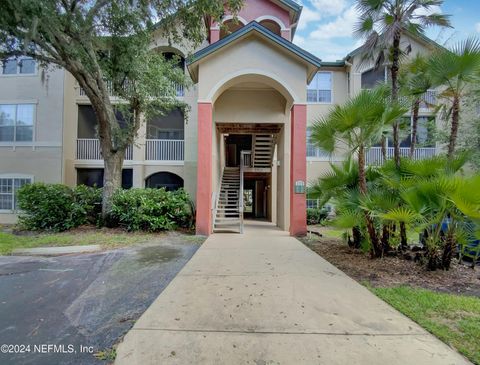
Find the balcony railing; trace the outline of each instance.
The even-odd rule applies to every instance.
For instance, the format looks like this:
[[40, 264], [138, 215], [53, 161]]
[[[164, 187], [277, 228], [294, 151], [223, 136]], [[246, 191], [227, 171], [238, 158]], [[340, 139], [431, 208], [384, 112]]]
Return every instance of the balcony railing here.
[[[373, 147], [368, 150], [366, 154], [366, 163], [370, 165], [379, 165], [383, 164], [383, 160], [382, 151], [381, 147]], [[423, 147], [421, 148], [416, 148], [413, 155], [412, 159], [417, 160], [425, 159], [430, 158], [436, 155], [436, 147]], [[410, 151], [410, 147], [400, 147], [400, 153], [401, 157], [409, 157]], [[394, 158], [394, 148], [390, 146], [387, 150], [387, 158]]]
[[[101, 160], [103, 159], [101, 154], [100, 143], [99, 139], [88, 138], [84, 138], [80, 139], [77, 139], [76, 158], [79, 160]], [[125, 160], [132, 160], [133, 154], [133, 149], [132, 145], [127, 147], [125, 155]]]
[[146, 160], [175, 161], [184, 161], [184, 140], [177, 140], [155, 139], [146, 139]]
[[331, 155], [320, 148], [316, 147], [314, 144], [310, 143], [307, 141], [306, 147], [306, 151], [307, 157], [314, 158], [322, 159], [326, 160], [330, 159]]
[[[183, 97], [184, 95], [184, 86], [180, 84], [174, 83], [173, 83], [171, 87], [175, 89], [175, 93], [177, 97]], [[114, 90], [112, 81], [106, 81], [107, 89], [109, 93], [110, 96], [115, 97], [116, 97]], [[85, 90], [84, 89], [80, 87], [79, 90], [79, 95], [82, 96], [86, 96]], [[129, 83], [126, 83], [124, 87], [129, 87]]]
[[[427, 90], [427, 92], [423, 95], [423, 99], [427, 105], [436, 105], [437, 103], [437, 91], [435, 90]], [[426, 105], [425, 107], [427, 107]]]

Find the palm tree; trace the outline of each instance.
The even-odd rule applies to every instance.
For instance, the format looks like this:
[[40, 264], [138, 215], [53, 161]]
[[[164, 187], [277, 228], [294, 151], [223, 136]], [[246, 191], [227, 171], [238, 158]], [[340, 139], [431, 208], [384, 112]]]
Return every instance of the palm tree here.
[[451, 116], [451, 128], [448, 149], [448, 155], [451, 159], [455, 151], [460, 119], [461, 105], [462, 100], [471, 92], [473, 87], [480, 82], [480, 41], [475, 38], [469, 38], [453, 46], [450, 50], [444, 49], [434, 54], [431, 58], [428, 64], [430, 75], [435, 86], [442, 86], [446, 88], [440, 93], [439, 97], [446, 100], [450, 103], [447, 114]]
[[[443, 4], [443, 0], [357, 0], [356, 7], [360, 14], [360, 19], [355, 28], [355, 35], [367, 39], [362, 49], [367, 58], [386, 51], [390, 62], [392, 97], [394, 102], [398, 97], [398, 74], [402, 52], [400, 45], [402, 34], [406, 32], [423, 35], [427, 26], [450, 26], [449, 16], [437, 13], [429, 13], [432, 8]], [[400, 165], [399, 121], [395, 120], [392, 124], [393, 131], [394, 157], [396, 165]]]
[[[352, 230], [351, 235], [347, 233], [347, 241], [350, 247], [358, 249], [361, 245], [363, 234], [362, 218], [358, 190], [359, 174], [358, 165], [350, 155], [340, 165], [330, 164], [331, 170], [326, 172], [310, 187], [309, 191], [312, 197], [320, 199], [320, 205], [323, 205], [330, 201], [335, 202], [335, 210], [338, 218], [331, 222], [339, 228]], [[369, 168], [366, 172], [367, 177], [367, 181], [375, 181], [378, 177], [378, 173], [373, 169]]]
[[411, 111], [412, 115], [411, 126], [411, 142], [410, 146], [409, 157], [412, 158], [414, 154], [416, 145], [418, 126], [419, 111], [421, 103], [427, 103], [430, 101], [425, 97], [428, 90], [432, 87], [432, 83], [429, 71], [428, 59], [423, 55], [417, 54], [411, 61], [401, 67], [399, 75], [399, 93], [403, 96], [411, 99], [412, 104]]
[[464, 231], [469, 227], [465, 224], [466, 218], [477, 222], [477, 228], [480, 221], [480, 192], [477, 187], [480, 182], [479, 174], [470, 178], [462, 178], [458, 173], [467, 162], [467, 154], [461, 154], [452, 159], [442, 156], [437, 156], [430, 159], [417, 161], [409, 160], [402, 160], [401, 173], [396, 177], [388, 174], [382, 178], [384, 184], [397, 186], [397, 196], [401, 197], [402, 204], [380, 214], [382, 219], [400, 222], [416, 227], [424, 232], [427, 263], [427, 269], [432, 270], [439, 268], [449, 269], [451, 261], [457, 245], [468, 233]]
[[[352, 154], [356, 153], [358, 164], [358, 189], [361, 195], [367, 195], [366, 163], [365, 154], [367, 149], [380, 139], [386, 127], [405, 113], [408, 109], [397, 103], [392, 103], [390, 97], [390, 90], [385, 84], [370, 90], [363, 90], [354, 97], [350, 99], [342, 106], [336, 105], [328, 115], [316, 121], [313, 126], [311, 140], [326, 151], [332, 153], [342, 144], [346, 144]], [[382, 252], [375, 226], [371, 216], [365, 211], [366, 226], [371, 243], [372, 256], [379, 257]]]

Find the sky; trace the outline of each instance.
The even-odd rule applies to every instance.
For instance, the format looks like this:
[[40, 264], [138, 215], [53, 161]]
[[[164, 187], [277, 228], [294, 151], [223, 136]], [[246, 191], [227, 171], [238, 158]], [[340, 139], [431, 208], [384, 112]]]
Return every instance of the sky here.
[[[356, 0], [296, 0], [304, 6], [293, 42], [325, 61], [333, 61], [343, 59], [348, 53], [362, 44], [362, 40], [354, 38], [352, 34], [353, 26], [357, 22], [358, 16], [354, 5]], [[480, 36], [480, 0], [444, 0], [444, 5], [431, 11], [451, 15], [450, 20], [454, 28], [443, 29], [437, 27], [427, 28], [426, 36], [447, 47], [470, 36]]]

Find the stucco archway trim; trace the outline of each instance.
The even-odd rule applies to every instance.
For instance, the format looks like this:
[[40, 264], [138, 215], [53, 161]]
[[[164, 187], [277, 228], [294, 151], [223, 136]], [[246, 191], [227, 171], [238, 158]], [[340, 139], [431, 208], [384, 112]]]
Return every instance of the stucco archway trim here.
[[[287, 101], [287, 104], [294, 104], [295, 102], [300, 100], [293, 90], [282, 78], [275, 74], [259, 68], [246, 68], [226, 75], [215, 84], [210, 91], [206, 99], [198, 101], [201, 102], [214, 103], [221, 94], [236, 83], [244, 76], [263, 76], [263, 80], [265, 81], [284, 96]], [[272, 82], [268, 83], [268, 79]]]
[[280, 26], [282, 31], [288, 30], [288, 29], [284, 23], [278, 18], [272, 15], [265, 15], [255, 19], [255, 21], [257, 21], [259, 23], [264, 20], [270, 20], [276, 23]]

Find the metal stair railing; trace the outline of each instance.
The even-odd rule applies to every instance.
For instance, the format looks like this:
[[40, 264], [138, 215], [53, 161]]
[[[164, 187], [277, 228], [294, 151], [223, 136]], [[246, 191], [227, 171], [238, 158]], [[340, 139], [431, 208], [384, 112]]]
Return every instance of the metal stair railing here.
[[252, 163], [252, 151], [244, 151], [242, 150], [240, 154], [240, 179], [239, 202], [239, 207], [240, 229], [240, 233], [243, 234], [244, 228], [244, 168], [249, 167]]

